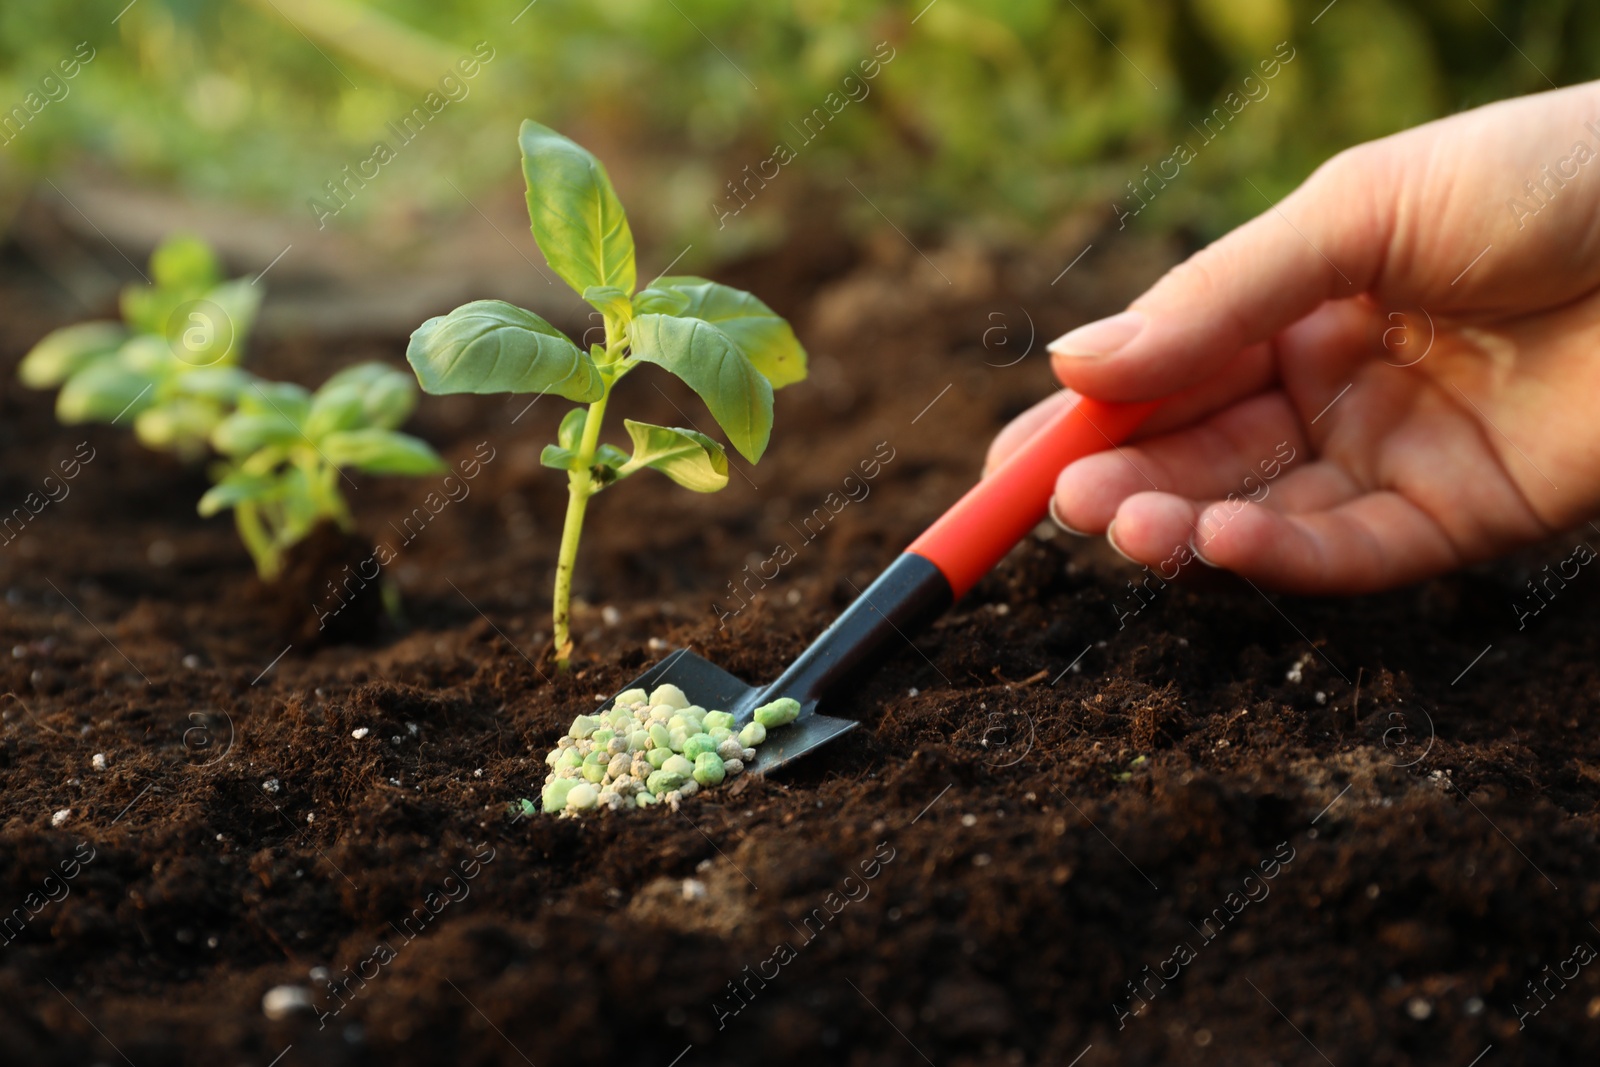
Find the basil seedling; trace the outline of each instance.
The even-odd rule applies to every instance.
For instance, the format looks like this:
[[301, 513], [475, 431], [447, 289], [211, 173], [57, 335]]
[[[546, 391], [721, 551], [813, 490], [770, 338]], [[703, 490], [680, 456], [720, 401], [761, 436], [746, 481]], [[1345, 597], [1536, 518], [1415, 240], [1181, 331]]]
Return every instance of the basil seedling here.
[[376, 474], [421, 475], [445, 470], [442, 460], [425, 441], [396, 431], [415, 407], [416, 387], [408, 375], [379, 363], [361, 363], [336, 373], [313, 394], [296, 385], [252, 380], [238, 395], [238, 409], [219, 422], [211, 434], [211, 445], [226, 458], [213, 469], [215, 484], [199, 502], [198, 512], [207, 517], [231, 508], [240, 534], [263, 579], [274, 579], [281, 567], [285, 551], [327, 520], [349, 531], [354, 523], [339, 484], [344, 468]]
[[116, 422], [131, 416], [136, 435], [147, 447], [172, 452], [191, 462], [204, 456], [207, 438], [251, 379], [236, 366], [258, 309], [260, 292], [243, 278], [223, 282], [219, 265], [210, 248], [198, 238], [178, 235], [159, 246], [150, 259], [151, 285], [131, 285], [121, 293], [122, 323], [87, 322], [51, 332], [29, 352], [18, 369], [21, 381], [32, 388], [60, 387], [56, 408], [61, 423]]
[[570, 411], [560, 424], [557, 443], [544, 448], [542, 464], [568, 473], [569, 499], [558, 557], [552, 608], [555, 661], [565, 669], [572, 651], [569, 623], [572, 574], [588, 499], [641, 469], [652, 468], [694, 492], [713, 492], [728, 484], [728, 460], [719, 442], [695, 430], [623, 420], [632, 444], [631, 454], [599, 440], [606, 407], [615, 383], [641, 363], [653, 363], [683, 380], [700, 396], [734, 448], [753, 464], [766, 450], [773, 422], [773, 390], [805, 378], [808, 358], [787, 322], [751, 294], [696, 277], [662, 277], [637, 291], [634, 241], [625, 213], [601, 162], [576, 143], [537, 123], [525, 121], [518, 132], [532, 233], [551, 267], [603, 316], [605, 341], [585, 351], [538, 315], [500, 300], [477, 300], [426, 322], [411, 336], [407, 356], [424, 390], [430, 393], [553, 393], [588, 406]]

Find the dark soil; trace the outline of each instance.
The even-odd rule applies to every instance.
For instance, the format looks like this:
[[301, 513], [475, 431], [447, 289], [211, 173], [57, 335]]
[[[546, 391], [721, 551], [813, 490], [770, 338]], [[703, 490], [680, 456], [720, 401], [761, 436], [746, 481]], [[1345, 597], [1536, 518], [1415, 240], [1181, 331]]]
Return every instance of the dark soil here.
[[383, 582], [372, 575], [379, 573], [374, 544], [364, 537], [342, 531], [334, 523], [324, 523], [286, 552], [283, 571], [274, 581], [257, 583], [256, 595], [266, 616], [286, 639], [305, 648], [368, 640], [377, 636], [383, 623]]
[[[1036, 262], [947, 247], [934, 270], [893, 238], [854, 257], [802, 248], [730, 273], [797, 318], [814, 355], [813, 379], [783, 393], [771, 457], [711, 497], [640, 478], [596, 500], [580, 565], [579, 662], [569, 677], [545, 669], [548, 590], [564, 487], [536, 462], [564, 409], [558, 400], [429, 398], [414, 423], [461, 471], [458, 481], [365, 479], [351, 496], [364, 539], [389, 548], [405, 620], [364, 643], [320, 646], [280, 637], [228, 522], [195, 517], [204, 476], [138, 449], [122, 430], [56, 428], [47, 398], [12, 385], [14, 361], [46, 328], [77, 316], [14, 260], [0, 292], [0, 515], [11, 511], [86, 440], [95, 458], [0, 553], [4, 723], [0, 730], [0, 1031], [0, 1062], [35, 1064], [819, 1064], [1574, 1064], [1598, 1049], [1600, 885], [1596, 576], [1581, 573], [1519, 632], [1514, 606], [1532, 569], [1568, 556], [1579, 534], [1517, 560], [1387, 596], [1344, 601], [1275, 599], [1220, 581], [1161, 589], [1136, 616], [1131, 571], [1095, 543], [1034, 537], [952, 613], [831, 708], [866, 727], [778, 779], [742, 779], [670, 810], [577, 820], [509, 817], [511, 803], [538, 790], [542, 755], [564, 726], [670, 647], [688, 644], [750, 680], [770, 677], [975, 476], [992, 430], [1049, 388], [1042, 341], [1135, 292], [1165, 261], [1158, 250], [1078, 266], [1074, 294], [1048, 284], [1085, 240]], [[401, 337], [334, 346], [307, 339], [257, 347], [257, 369], [310, 384], [357, 358], [401, 359]], [[612, 406], [642, 419], [704, 422], [682, 388], [638, 373]], [[262, 994], [283, 983], [310, 991], [314, 1010], [269, 1020]], [[784, 541], [797, 557], [763, 588], [749, 576]]]

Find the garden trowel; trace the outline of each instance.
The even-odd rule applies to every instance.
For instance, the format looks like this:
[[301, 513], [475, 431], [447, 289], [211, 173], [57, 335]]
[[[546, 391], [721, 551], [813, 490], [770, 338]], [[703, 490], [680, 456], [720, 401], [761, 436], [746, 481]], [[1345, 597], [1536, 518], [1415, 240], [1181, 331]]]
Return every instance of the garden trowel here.
[[1011, 458], [972, 488], [921, 535], [770, 685], [751, 685], [688, 649], [677, 650], [623, 687], [649, 689], [668, 682], [677, 686], [697, 705], [733, 713], [737, 727], [750, 721], [756, 708], [784, 696], [796, 699], [802, 707], [794, 723], [771, 729], [750, 770], [767, 773], [856, 728], [858, 721], [819, 714], [817, 704], [909, 643], [912, 635], [959, 599], [1045, 517], [1058, 473], [1070, 462], [1123, 442], [1157, 406], [1153, 403], [1112, 405], [1081, 397], [1026, 442]]

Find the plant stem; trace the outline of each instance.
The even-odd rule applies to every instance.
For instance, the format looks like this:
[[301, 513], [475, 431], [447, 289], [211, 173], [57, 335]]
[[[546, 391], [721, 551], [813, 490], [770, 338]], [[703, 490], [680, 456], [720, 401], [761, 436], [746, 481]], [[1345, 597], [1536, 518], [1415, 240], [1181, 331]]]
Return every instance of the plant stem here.
[[353, 533], [355, 529], [355, 521], [339, 485], [339, 481], [342, 476], [338, 468], [330, 463], [322, 463], [320, 473], [322, 480], [321, 486], [325, 509], [342, 530]]
[[259, 576], [266, 582], [275, 578], [281, 565], [281, 558], [272, 538], [265, 529], [255, 504], [245, 500], [235, 507], [235, 520], [240, 535], [256, 564]]
[[295, 465], [304, 473], [318, 517], [331, 519], [344, 532], [354, 532], [355, 522], [338, 484], [341, 475], [337, 467], [323, 459], [321, 453], [314, 448], [301, 450], [294, 460]]
[[611, 385], [608, 381], [606, 394], [589, 406], [582, 437], [577, 452], [576, 468], [569, 473], [569, 499], [558, 556], [552, 610], [555, 662], [560, 670], [569, 670], [572, 647], [570, 632], [570, 604], [572, 575], [588, 499], [597, 491], [591, 470]]

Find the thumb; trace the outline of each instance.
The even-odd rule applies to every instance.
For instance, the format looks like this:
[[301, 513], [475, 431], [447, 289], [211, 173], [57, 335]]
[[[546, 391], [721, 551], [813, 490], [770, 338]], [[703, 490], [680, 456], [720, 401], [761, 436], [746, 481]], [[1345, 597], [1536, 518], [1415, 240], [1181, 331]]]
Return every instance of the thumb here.
[[1079, 327], [1049, 345], [1056, 377], [1067, 387], [1102, 400], [1128, 402], [1158, 399], [1198, 384], [1222, 370], [1244, 347], [1269, 339], [1328, 300], [1368, 291], [1381, 271], [1392, 230], [1394, 185], [1381, 147], [1373, 145], [1349, 151], [1329, 161], [1287, 198], [1176, 266], [1120, 314]]

